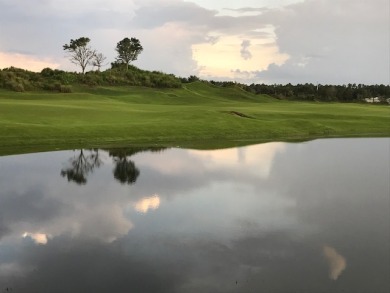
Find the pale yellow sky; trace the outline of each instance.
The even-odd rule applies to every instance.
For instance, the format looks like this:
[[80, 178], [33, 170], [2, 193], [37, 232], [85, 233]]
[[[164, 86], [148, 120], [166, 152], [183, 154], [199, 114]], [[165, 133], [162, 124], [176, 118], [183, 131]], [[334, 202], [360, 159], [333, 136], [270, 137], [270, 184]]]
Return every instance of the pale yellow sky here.
[[[276, 44], [273, 39], [245, 39], [239, 36], [224, 36], [219, 38], [218, 42], [214, 44], [206, 43], [192, 45], [193, 54], [193, 58], [197, 63], [200, 71], [199, 74], [201, 77], [214, 76], [218, 76], [230, 78], [234, 78], [236, 74], [232, 71], [239, 69], [240, 71], [253, 72], [266, 69], [271, 63], [281, 65], [290, 57], [286, 54], [281, 54]], [[250, 46], [246, 49], [250, 53], [250, 57], [246, 59], [242, 57], [240, 53], [241, 49], [241, 44], [245, 41], [250, 41]]]
[[44, 68], [49, 67], [53, 69], [59, 67], [60, 64], [52, 61], [48, 59], [40, 59], [36, 57], [21, 54], [0, 52], [0, 68], [5, 68], [13, 66], [14, 67], [26, 69], [33, 71], [40, 71]]

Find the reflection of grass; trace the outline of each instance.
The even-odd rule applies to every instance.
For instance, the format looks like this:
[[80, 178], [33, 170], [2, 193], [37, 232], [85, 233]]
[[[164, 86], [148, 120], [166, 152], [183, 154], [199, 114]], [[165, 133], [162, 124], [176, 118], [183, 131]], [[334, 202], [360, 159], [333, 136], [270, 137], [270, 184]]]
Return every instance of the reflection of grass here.
[[[132, 145], [145, 146], [180, 146], [206, 148], [240, 145], [275, 140], [303, 140], [321, 137], [343, 137], [390, 136], [390, 108], [386, 106], [332, 103], [313, 103], [278, 101], [266, 96], [256, 96], [236, 88], [221, 88], [201, 83], [186, 84], [183, 89], [155, 89], [138, 87], [80, 88], [73, 93], [62, 94], [44, 93], [18, 93], [0, 90], [0, 154], [13, 153], [29, 151], [63, 149], [79, 147], [99, 147]], [[234, 116], [230, 113], [241, 113]]]

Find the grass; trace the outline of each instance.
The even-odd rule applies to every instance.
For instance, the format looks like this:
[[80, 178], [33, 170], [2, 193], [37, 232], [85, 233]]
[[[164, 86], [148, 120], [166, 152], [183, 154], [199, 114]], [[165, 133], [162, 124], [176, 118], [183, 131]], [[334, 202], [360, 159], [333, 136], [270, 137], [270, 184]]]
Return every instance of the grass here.
[[221, 88], [196, 81], [179, 89], [157, 89], [138, 87], [117, 87], [75, 88], [73, 93], [62, 94], [58, 93], [36, 92], [19, 93], [0, 90], [0, 155], [17, 153], [60, 149], [123, 146], [180, 146], [202, 148], [209, 148], [240, 145], [268, 141], [305, 140], [323, 137], [363, 137], [390, 136], [390, 106], [332, 103], [315, 103], [280, 101], [267, 96], [254, 95], [237, 88]]

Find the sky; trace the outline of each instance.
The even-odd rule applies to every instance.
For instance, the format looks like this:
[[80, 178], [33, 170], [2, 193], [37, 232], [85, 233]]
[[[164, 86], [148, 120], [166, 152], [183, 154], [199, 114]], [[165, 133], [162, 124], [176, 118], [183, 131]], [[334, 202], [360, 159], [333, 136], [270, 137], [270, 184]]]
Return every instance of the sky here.
[[108, 2], [100, 0], [0, 0], [0, 69], [12, 66], [38, 71], [46, 67], [75, 71], [81, 70], [68, 60], [62, 46], [79, 37], [90, 37], [90, 46], [107, 57], [106, 69], [116, 57], [115, 45], [125, 37], [139, 38], [144, 50], [133, 64], [143, 69], [162, 71], [184, 77], [195, 75], [207, 80], [231, 80], [244, 83], [310, 83], [333, 84], [360, 83], [369, 84], [390, 84], [390, 9], [388, 0], [223, 0], [112, 0]]

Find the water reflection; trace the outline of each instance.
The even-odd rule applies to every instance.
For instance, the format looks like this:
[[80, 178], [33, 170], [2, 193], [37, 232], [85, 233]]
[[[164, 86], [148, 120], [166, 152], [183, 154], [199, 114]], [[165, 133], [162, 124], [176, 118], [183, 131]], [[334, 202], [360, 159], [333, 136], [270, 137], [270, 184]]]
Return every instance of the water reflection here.
[[325, 256], [329, 266], [329, 275], [330, 279], [335, 280], [337, 280], [344, 270], [345, 270], [346, 266], [346, 259], [341, 255], [332, 247], [325, 245], [323, 248], [324, 256]]
[[[89, 174], [93, 173], [94, 169], [98, 168], [102, 165], [102, 161], [99, 155], [99, 150], [95, 149], [87, 150], [81, 149], [75, 151], [72, 157], [69, 160], [69, 165], [61, 170], [61, 176], [66, 178], [70, 181], [74, 182], [80, 185], [83, 185], [87, 183], [87, 178]], [[117, 148], [103, 150], [109, 153], [109, 156], [113, 158], [115, 165], [113, 172], [114, 178], [123, 184], [128, 184], [130, 185], [135, 183], [140, 173], [139, 169], [134, 165], [136, 164], [128, 158], [137, 153], [146, 151], [155, 152], [161, 152], [166, 148], [128, 148], [124, 149]]]
[[[89, 150], [4, 157], [0, 158], [0, 271], [0, 291], [12, 287], [14, 292], [306, 292], [388, 292], [389, 258], [389, 173], [389, 139], [322, 140], [301, 144], [274, 143], [220, 151], [203, 151], [172, 149], [161, 152], [127, 150]], [[82, 151], [85, 161], [99, 158], [100, 163], [83, 176], [86, 180], [82, 187], [77, 184], [69, 184], [57, 172], [69, 158], [78, 159]], [[125, 173], [123, 185], [114, 176], [117, 162], [122, 160], [134, 163]]]
[[37, 244], [47, 244], [48, 240], [51, 236], [43, 233], [32, 233], [26, 232], [23, 234], [23, 238], [25, 238], [27, 237], [33, 240]]
[[134, 206], [135, 210], [141, 213], [146, 213], [150, 210], [156, 210], [160, 205], [160, 198], [157, 194], [154, 195], [150, 197], [146, 197], [136, 202]]
[[68, 181], [72, 181], [78, 184], [87, 184], [87, 178], [88, 174], [93, 172], [94, 169], [99, 167], [103, 163], [99, 157], [99, 150], [90, 150], [86, 156], [85, 151], [81, 149], [78, 155], [74, 155], [70, 160], [69, 158], [70, 166], [66, 168], [61, 170], [61, 176], [67, 177]]
[[[125, 184], [131, 184], [135, 183], [139, 175], [139, 169], [135, 166], [134, 162], [128, 159], [129, 153], [125, 150], [119, 149], [117, 150], [113, 150], [109, 151], [109, 155], [112, 156], [115, 164], [114, 171], [113, 170], [114, 178], [117, 179], [120, 183]], [[131, 155], [133, 154], [132, 152]]]

